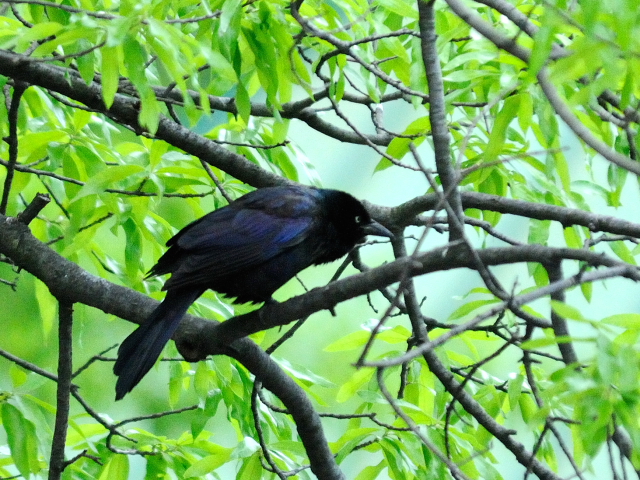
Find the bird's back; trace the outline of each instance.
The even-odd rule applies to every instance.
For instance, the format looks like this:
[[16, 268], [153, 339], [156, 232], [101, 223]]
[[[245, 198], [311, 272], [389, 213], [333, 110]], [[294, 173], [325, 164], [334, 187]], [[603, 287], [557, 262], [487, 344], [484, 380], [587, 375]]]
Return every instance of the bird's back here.
[[[280, 287], [300, 271], [317, 262], [318, 258], [324, 258], [335, 243], [334, 226], [328, 221], [323, 190], [306, 187], [292, 186], [267, 188], [257, 190], [218, 210], [212, 212], [187, 226], [167, 243], [170, 247], [151, 271], [150, 275], [173, 274], [163, 288], [186, 288], [211, 289], [237, 299], [238, 303], [266, 301]], [[334, 258], [344, 255], [343, 248]]]

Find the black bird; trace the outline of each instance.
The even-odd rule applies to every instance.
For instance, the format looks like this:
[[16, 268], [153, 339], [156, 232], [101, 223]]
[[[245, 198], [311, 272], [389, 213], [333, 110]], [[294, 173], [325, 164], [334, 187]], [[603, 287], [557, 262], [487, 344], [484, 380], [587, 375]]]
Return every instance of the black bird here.
[[330, 262], [343, 256], [368, 234], [391, 237], [391, 232], [373, 220], [360, 202], [345, 192], [301, 186], [282, 186], [256, 190], [211, 213], [188, 225], [167, 242], [168, 249], [150, 271], [147, 277], [172, 273], [162, 289], [168, 292], [165, 299], [142, 325], [125, 339], [119, 349], [113, 371], [118, 377], [116, 388], [116, 400], [120, 399], [134, 388], [155, 363], [165, 345], [172, 336], [190, 305], [206, 290], [210, 289], [235, 299], [234, 303], [258, 303], [268, 301], [276, 290], [308, 266]]

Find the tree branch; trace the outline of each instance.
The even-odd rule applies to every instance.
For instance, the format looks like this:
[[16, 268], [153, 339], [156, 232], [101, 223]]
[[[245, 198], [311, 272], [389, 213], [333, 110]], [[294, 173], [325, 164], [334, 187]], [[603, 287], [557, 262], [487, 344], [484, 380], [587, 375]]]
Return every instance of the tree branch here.
[[55, 424], [49, 466], [48, 480], [59, 480], [66, 466], [65, 457], [65, 450], [69, 415], [72, 372], [72, 350], [73, 340], [72, 336], [73, 316], [73, 303], [59, 299], [59, 326], [58, 339], [59, 343], [58, 362], [57, 396]]
[[434, 1], [417, 0], [418, 5], [420, 34], [422, 58], [425, 68], [430, 97], [429, 112], [434, 149], [436, 168], [440, 178], [446, 202], [451, 206], [452, 214], [457, 218], [449, 220], [449, 241], [453, 242], [463, 237], [463, 217], [462, 204], [458, 187], [460, 178], [459, 173], [452, 164], [450, 150], [450, 138], [446, 119], [443, 80], [436, 44]]
[[[578, 209], [530, 202], [477, 192], [460, 192], [464, 209], [472, 208], [514, 215], [541, 220], [550, 220], [558, 222], [564, 226], [577, 225], [586, 227], [593, 232], [600, 231], [636, 237], [640, 237], [640, 224], [621, 219], [616, 217], [588, 212]], [[417, 197], [395, 207], [386, 207], [376, 206], [367, 202], [367, 207], [375, 218], [388, 226], [404, 226], [412, 224], [416, 216], [426, 211], [433, 210], [438, 205], [440, 198], [438, 194], [430, 194]]]
[[9, 131], [9, 136], [4, 139], [9, 145], [9, 158], [2, 196], [0, 203], [0, 214], [6, 214], [13, 179], [18, 156], [18, 114], [21, 97], [28, 87], [28, 84], [24, 82], [16, 82], [14, 88], [8, 113]]

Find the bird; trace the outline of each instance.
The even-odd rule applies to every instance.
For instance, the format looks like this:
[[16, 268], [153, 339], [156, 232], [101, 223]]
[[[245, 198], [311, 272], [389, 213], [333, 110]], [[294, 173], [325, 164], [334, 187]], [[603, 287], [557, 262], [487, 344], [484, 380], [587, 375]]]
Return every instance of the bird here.
[[121, 343], [114, 366], [114, 373], [118, 378], [116, 384], [116, 400], [120, 400], [135, 387], [153, 366], [190, 306], [208, 289], [221, 293], [235, 304], [270, 302], [274, 292], [305, 268], [334, 261], [348, 253], [368, 235], [373, 235], [394, 238], [390, 231], [372, 218], [361, 202], [346, 192], [298, 185], [288, 185], [257, 189], [202, 217], [186, 226], [167, 242], [168, 249], [147, 274], [147, 278], [171, 273], [163, 288], [167, 293], [164, 299], [145, 321]]

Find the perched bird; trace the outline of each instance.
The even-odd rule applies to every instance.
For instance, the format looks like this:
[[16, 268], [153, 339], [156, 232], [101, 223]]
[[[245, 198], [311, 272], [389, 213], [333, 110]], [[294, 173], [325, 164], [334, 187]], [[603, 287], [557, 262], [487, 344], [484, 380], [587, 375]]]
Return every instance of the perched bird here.
[[191, 304], [208, 288], [234, 299], [235, 303], [256, 303], [268, 301], [276, 290], [308, 266], [330, 262], [343, 256], [368, 234], [391, 237], [391, 232], [373, 220], [360, 202], [345, 192], [301, 186], [281, 186], [256, 190], [205, 216], [188, 225], [167, 242], [168, 249], [150, 271], [148, 276], [172, 274], [162, 289], [167, 291], [166, 297], [145, 322], [124, 340], [119, 349], [113, 372], [118, 376], [116, 387], [116, 400], [120, 399], [134, 388], [154, 364]]

